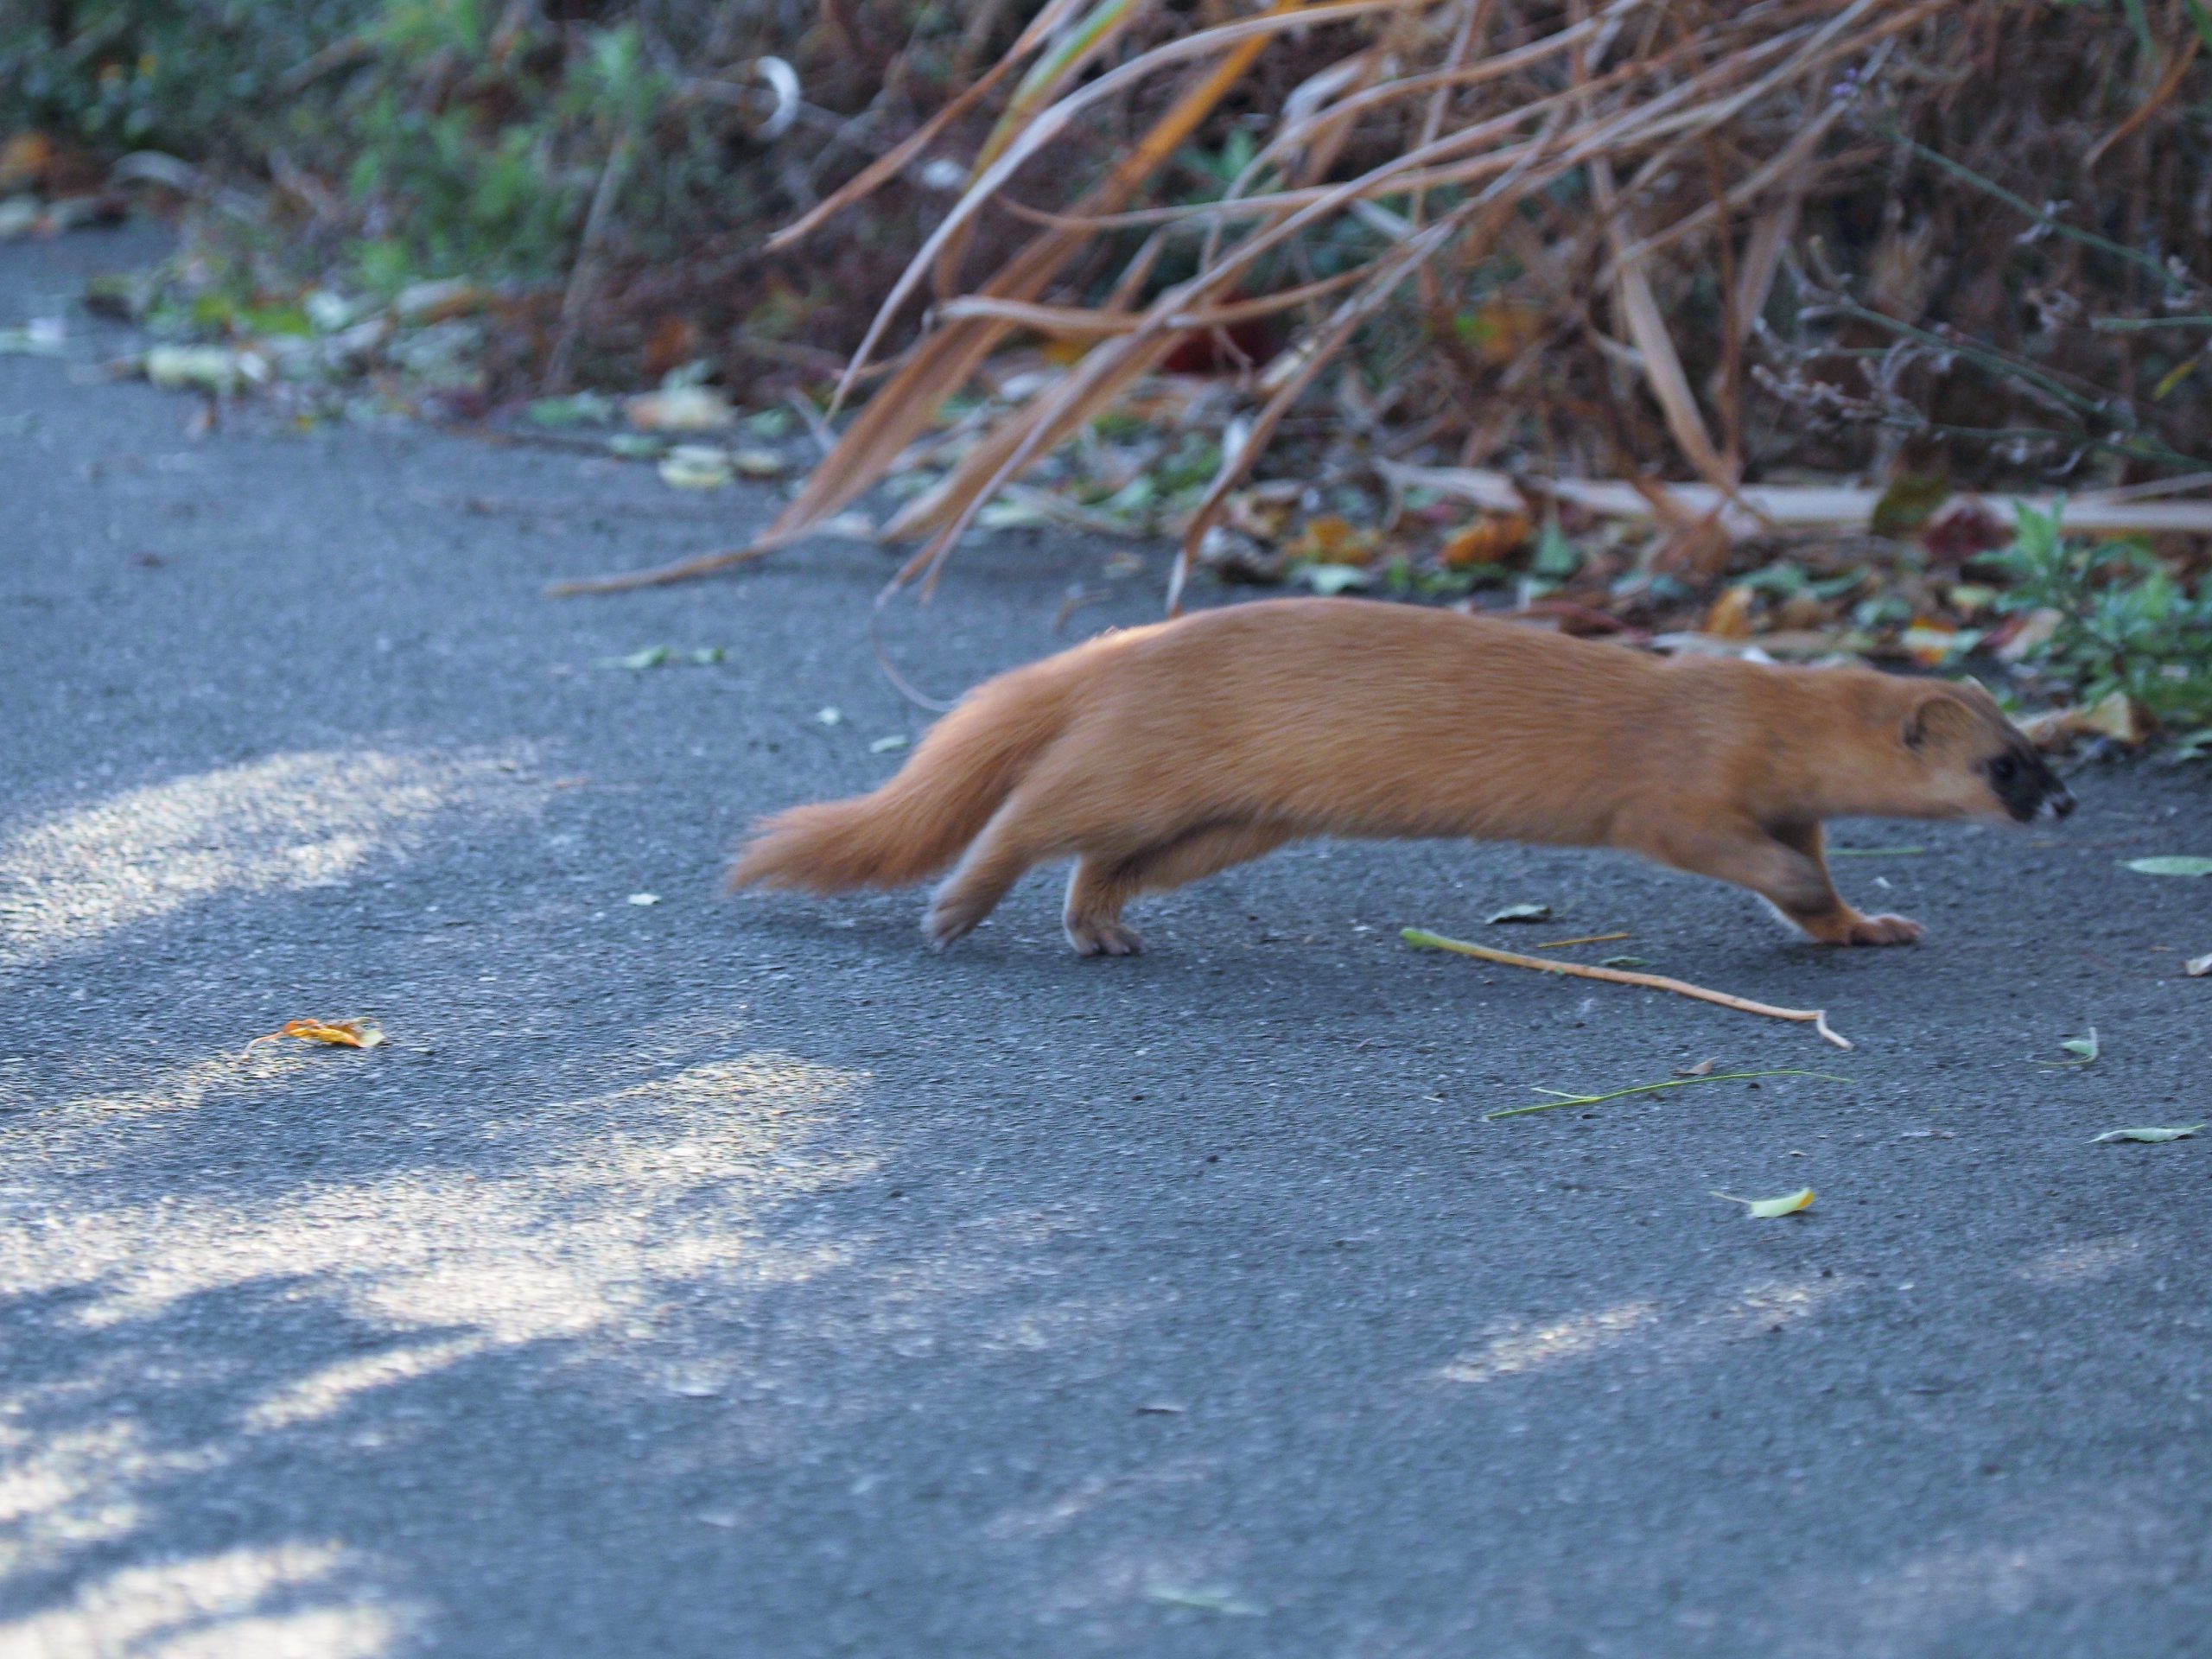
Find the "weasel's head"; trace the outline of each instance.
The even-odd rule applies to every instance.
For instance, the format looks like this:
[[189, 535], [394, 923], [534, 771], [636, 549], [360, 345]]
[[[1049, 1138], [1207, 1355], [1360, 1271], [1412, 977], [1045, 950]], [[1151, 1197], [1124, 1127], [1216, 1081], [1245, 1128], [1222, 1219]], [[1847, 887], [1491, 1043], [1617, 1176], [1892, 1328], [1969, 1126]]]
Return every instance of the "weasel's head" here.
[[2023, 732], [2012, 723], [1985, 690], [1970, 683], [1915, 685], [1897, 734], [1934, 808], [1950, 816], [2008, 818], [2024, 823], [2039, 817], [2063, 818], [2075, 810], [2075, 798]]

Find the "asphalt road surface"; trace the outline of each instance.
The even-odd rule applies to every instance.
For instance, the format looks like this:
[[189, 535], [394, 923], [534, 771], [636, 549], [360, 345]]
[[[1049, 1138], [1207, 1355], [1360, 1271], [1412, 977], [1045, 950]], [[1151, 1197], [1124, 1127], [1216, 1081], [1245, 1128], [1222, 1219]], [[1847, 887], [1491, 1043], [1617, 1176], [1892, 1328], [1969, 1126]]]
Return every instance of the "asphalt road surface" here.
[[[2131, 874], [2129, 857], [2212, 851], [2204, 772], [2090, 769], [2063, 827], [1842, 826], [1847, 894], [1931, 924], [1917, 949], [1832, 952], [1790, 942], [1745, 894], [1602, 855], [1444, 844], [1305, 846], [1143, 906], [1144, 958], [1080, 962], [1059, 940], [1057, 878], [1039, 874], [953, 954], [922, 948], [918, 894], [725, 899], [717, 867], [756, 813], [880, 780], [924, 722], [878, 671], [865, 627], [885, 554], [826, 537], [734, 579], [609, 600], [546, 601], [543, 582], [711, 548], [766, 520], [773, 493], [678, 494], [643, 467], [374, 424], [298, 432], [246, 412], [195, 438], [193, 400], [96, 374], [118, 342], [73, 313], [65, 356], [0, 359], [0, 1655], [95, 1656], [1078, 1656], [1375, 1659], [1595, 1656], [2154, 1656], [2212, 1653], [2212, 1140], [2092, 1146], [2101, 1130], [2212, 1119], [2212, 986], [2180, 965], [2212, 947], [2212, 883]], [[1161, 551], [1010, 531], [963, 550], [933, 610], [894, 612], [886, 645], [912, 677], [944, 693], [1158, 604]], [[1659, 994], [1555, 980], [1407, 949], [1402, 925], [1516, 944], [1612, 931], [1663, 973], [1828, 1015], [1856, 1044]], [[83, 273], [144, 252], [130, 236], [0, 247], [0, 327], [65, 312]], [[1493, 1122], [1485, 1111], [1656, 1081], [1711, 1057], [1725, 1070], [1816, 1069]], [[375, 1015], [391, 1039], [373, 1052], [247, 1042], [291, 1019]], [[1725, 1200], [1810, 1187], [1808, 1212], [1759, 1222]], [[1551, 905], [1544, 929], [1485, 925], [1510, 904]], [[722, 661], [605, 666], [662, 645]], [[2094, 1027], [2094, 1065], [2041, 1065]], [[1113, 596], [1052, 626], [1071, 586]]]

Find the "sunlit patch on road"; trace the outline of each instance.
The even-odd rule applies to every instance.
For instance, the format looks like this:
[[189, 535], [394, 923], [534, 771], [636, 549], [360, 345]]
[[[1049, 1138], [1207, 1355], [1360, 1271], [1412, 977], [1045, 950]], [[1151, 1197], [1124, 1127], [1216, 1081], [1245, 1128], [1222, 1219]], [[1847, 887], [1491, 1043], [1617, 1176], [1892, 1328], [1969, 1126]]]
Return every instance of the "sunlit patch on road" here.
[[51, 816], [0, 837], [0, 973], [28, 968], [91, 947], [122, 929], [160, 920], [212, 899], [340, 885], [377, 856], [407, 852], [429, 821], [442, 813], [508, 814], [532, 808], [539, 792], [512, 775], [522, 762], [517, 754], [424, 755], [359, 749], [292, 752], [140, 787]]

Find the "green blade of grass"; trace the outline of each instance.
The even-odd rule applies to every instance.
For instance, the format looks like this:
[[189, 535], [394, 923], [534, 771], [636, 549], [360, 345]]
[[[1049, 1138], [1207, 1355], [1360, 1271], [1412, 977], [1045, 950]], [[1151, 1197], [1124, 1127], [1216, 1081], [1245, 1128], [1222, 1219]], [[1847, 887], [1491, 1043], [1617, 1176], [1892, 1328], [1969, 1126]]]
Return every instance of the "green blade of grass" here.
[[1535, 1092], [1559, 1096], [1555, 1100], [1483, 1114], [1484, 1122], [1573, 1107], [1592, 1105], [1631, 1096], [1704, 1084], [1777, 1077], [1803, 1077], [1847, 1084], [1853, 1080], [1833, 1074], [1796, 1069], [1783, 1069], [1740, 1073], [1675, 1078], [1596, 1095], [1572, 1095], [1539, 1087]]

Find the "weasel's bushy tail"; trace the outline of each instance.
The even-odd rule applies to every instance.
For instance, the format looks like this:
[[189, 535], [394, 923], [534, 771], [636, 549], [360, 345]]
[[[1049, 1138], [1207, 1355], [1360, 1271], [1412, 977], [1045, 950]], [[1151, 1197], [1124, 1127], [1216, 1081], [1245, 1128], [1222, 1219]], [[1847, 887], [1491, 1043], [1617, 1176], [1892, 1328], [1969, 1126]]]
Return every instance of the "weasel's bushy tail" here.
[[899, 772], [873, 793], [844, 800], [798, 806], [761, 821], [726, 878], [730, 889], [756, 885], [828, 893], [866, 887], [892, 887], [927, 879], [954, 863], [1065, 725], [1067, 685], [1063, 676], [1039, 674], [1049, 664], [1006, 676], [979, 689], [933, 728]]

